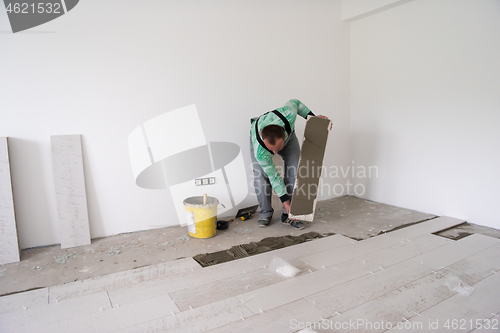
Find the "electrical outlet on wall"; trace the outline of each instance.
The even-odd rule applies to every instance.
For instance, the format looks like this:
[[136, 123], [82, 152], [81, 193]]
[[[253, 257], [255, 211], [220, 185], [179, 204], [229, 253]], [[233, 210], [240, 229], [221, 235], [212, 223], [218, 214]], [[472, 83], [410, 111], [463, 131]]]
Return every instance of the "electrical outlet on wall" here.
[[196, 186], [211, 185], [215, 184], [215, 177], [211, 177], [207, 178], [203, 178], [195, 179], [195, 184]]

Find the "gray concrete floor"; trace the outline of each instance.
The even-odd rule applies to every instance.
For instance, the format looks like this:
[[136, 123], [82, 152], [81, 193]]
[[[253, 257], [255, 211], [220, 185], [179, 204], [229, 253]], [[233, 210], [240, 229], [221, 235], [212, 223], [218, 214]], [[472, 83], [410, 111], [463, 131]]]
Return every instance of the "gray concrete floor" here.
[[20, 262], [0, 266], [0, 296], [7, 294], [44, 287], [48, 287], [145, 266], [192, 256], [202, 253], [209, 253], [226, 249], [232, 246], [257, 241], [269, 236], [299, 235], [306, 232], [315, 231], [319, 233], [337, 233], [359, 241], [395, 229], [430, 219], [436, 217], [433, 215], [369, 201], [351, 196], [345, 196], [325, 201], [318, 202], [314, 223], [306, 223], [306, 229], [298, 231], [278, 221], [281, 213], [276, 213], [270, 226], [265, 228], [259, 228], [257, 224], [258, 216], [246, 221], [236, 220], [231, 222], [227, 230], [219, 231], [216, 236], [208, 239], [197, 239], [189, 236], [185, 227], [170, 227], [117, 235], [93, 240], [91, 245], [68, 249], [61, 249], [60, 245], [22, 250]]

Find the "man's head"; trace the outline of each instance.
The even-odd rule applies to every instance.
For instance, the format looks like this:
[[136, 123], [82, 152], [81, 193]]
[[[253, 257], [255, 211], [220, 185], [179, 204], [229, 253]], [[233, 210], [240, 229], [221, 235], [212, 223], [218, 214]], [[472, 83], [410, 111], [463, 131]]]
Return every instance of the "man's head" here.
[[262, 129], [261, 134], [262, 139], [267, 148], [275, 153], [279, 152], [283, 148], [285, 137], [285, 131], [281, 126], [277, 125], [268, 125]]

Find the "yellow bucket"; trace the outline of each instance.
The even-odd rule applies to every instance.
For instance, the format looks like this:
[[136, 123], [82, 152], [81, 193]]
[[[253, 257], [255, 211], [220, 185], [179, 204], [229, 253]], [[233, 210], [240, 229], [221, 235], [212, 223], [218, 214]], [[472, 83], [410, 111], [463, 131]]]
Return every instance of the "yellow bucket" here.
[[219, 202], [215, 197], [199, 196], [187, 198], [183, 201], [186, 211], [188, 232], [190, 236], [197, 238], [209, 238], [216, 235], [217, 206]]

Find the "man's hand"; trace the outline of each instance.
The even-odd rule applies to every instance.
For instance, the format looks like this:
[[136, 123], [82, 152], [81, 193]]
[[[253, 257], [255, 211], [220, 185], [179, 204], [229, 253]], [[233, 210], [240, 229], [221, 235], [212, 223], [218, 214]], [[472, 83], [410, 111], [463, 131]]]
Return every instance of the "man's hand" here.
[[283, 206], [284, 206], [288, 215], [290, 214], [290, 200], [286, 200], [288, 201], [283, 202]]
[[[329, 118], [323, 115], [318, 115], [317, 117], [325, 119], [329, 119]], [[333, 123], [330, 123], [330, 128], [329, 129], [331, 130], [333, 126]]]

